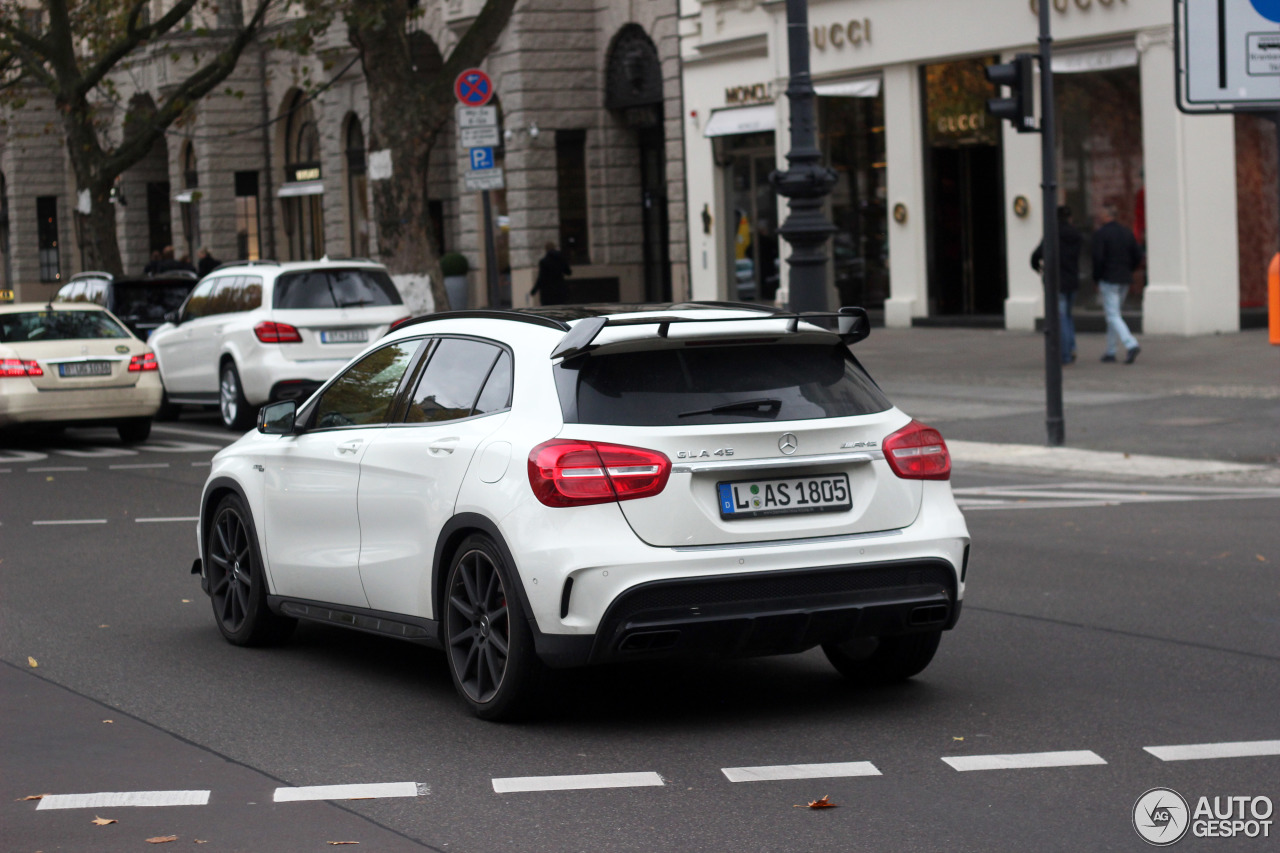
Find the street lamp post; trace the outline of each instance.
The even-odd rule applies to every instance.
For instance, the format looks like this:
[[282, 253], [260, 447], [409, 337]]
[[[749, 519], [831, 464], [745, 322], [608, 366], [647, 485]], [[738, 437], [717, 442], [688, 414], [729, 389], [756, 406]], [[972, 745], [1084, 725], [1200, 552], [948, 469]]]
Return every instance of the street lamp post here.
[[810, 72], [807, 9], [807, 0], [787, 0], [786, 5], [789, 67], [790, 77], [787, 90], [790, 118], [790, 147], [787, 156], [789, 169], [771, 173], [770, 182], [778, 194], [789, 198], [789, 215], [777, 232], [792, 246], [788, 261], [790, 269], [790, 307], [796, 311], [828, 311], [826, 272], [827, 255], [825, 244], [835, 229], [823, 212], [823, 198], [830, 193], [837, 180], [836, 172], [821, 164], [821, 154], [817, 146], [814, 94]]

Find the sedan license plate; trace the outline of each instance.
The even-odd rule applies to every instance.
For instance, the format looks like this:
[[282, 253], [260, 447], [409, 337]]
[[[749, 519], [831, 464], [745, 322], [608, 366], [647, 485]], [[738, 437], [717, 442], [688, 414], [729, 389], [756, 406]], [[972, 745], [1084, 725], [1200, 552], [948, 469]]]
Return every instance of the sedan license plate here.
[[112, 363], [105, 361], [94, 361], [90, 362], [76, 362], [59, 364], [59, 375], [63, 377], [110, 376], [112, 371]]
[[321, 343], [365, 343], [368, 339], [368, 331], [365, 329], [339, 329], [337, 330], [325, 330], [321, 332]]
[[852, 505], [848, 478], [845, 473], [780, 479], [721, 482], [716, 485], [721, 519], [740, 519], [775, 515], [843, 511], [850, 509]]

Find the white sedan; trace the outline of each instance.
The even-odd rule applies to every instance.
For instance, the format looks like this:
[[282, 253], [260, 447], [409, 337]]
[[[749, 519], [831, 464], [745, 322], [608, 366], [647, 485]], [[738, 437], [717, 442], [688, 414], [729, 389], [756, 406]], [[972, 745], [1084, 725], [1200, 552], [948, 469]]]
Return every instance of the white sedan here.
[[17, 303], [0, 305], [0, 428], [29, 425], [64, 426], [115, 425], [123, 442], [145, 441], [163, 394], [153, 350], [130, 333], [108, 310], [86, 303]]

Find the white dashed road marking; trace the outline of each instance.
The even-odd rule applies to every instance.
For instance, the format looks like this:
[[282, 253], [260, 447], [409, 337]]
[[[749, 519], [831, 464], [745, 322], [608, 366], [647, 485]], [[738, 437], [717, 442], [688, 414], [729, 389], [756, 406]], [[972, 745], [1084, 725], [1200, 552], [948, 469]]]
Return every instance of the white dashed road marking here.
[[1260, 487], [1221, 487], [1185, 485], [1181, 486], [1082, 482], [1068, 483], [959, 488], [953, 490], [958, 506], [966, 510], [1042, 509], [1111, 506], [1133, 503], [1211, 501], [1280, 498], [1280, 489]]
[[124, 464], [108, 465], [109, 469], [114, 470], [139, 469], [160, 468], [168, 468], [170, 463], [137, 463], [135, 464]]
[[33, 467], [26, 469], [29, 472], [61, 472], [86, 471], [89, 469], [84, 466], [47, 466], [43, 467]]
[[183, 517], [161, 517], [139, 518], [134, 519], [136, 523], [154, 523], [177, 522], [194, 522], [199, 520], [197, 516], [187, 516]]
[[275, 789], [273, 801], [280, 802], [405, 797], [418, 797], [418, 785], [414, 782], [400, 782], [398, 783], [379, 783], [292, 787], [280, 787]]
[[505, 793], [593, 789], [656, 786], [664, 786], [662, 778], [656, 772], [633, 772], [625, 773], [496, 778], [491, 781], [496, 793]]
[[33, 525], [38, 526], [71, 525], [102, 524], [107, 524], [107, 519], [79, 519], [77, 520], [36, 520], [32, 522]]
[[722, 768], [722, 772], [730, 782], [744, 782], [868, 776], [878, 776], [883, 774], [871, 762], [862, 761], [858, 762], [811, 764], [800, 764], [748, 767]]
[[211, 792], [207, 790], [177, 791], [106, 792], [89, 794], [45, 795], [37, 805], [37, 810], [123, 807], [130, 806], [147, 807], [193, 805], [207, 805]]
[[1164, 761], [1175, 761], [1280, 755], [1280, 740], [1267, 740], [1265, 741], [1230, 742], [1165, 746], [1147, 746], [1143, 750]]
[[984, 755], [949, 757], [942, 757], [943, 761], [958, 771], [1017, 769], [1093, 765], [1102, 765], [1108, 763], [1094, 752], [1088, 750], [998, 755]]

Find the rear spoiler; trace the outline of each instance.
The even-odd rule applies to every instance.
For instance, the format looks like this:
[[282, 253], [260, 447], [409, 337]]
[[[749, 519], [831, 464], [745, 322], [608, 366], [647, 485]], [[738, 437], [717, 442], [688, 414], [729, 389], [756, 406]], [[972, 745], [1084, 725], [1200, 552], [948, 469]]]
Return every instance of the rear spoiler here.
[[787, 320], [785, 333], [798, 333], [800, 323], [826, 319], [837, 320], [837, 333], [844, 343], [851, 345], [864, 339], [870, 334], [870, 321], [867, 311], [860, 307], [841, 307], [837, 313], [823, 312], [777, 313], [764, 316], [745, 316], [722, 318], [675, 316], [650, 316], [617, 318], [599, 316], [582, 319], [575, 324], [550, 354], [552, 359], [577, 355], [590, 349], [594, 340], [605, 327], [657, 325], [657, 337], [667, 338], [671, 324], [736, 322], [740, 321]]

